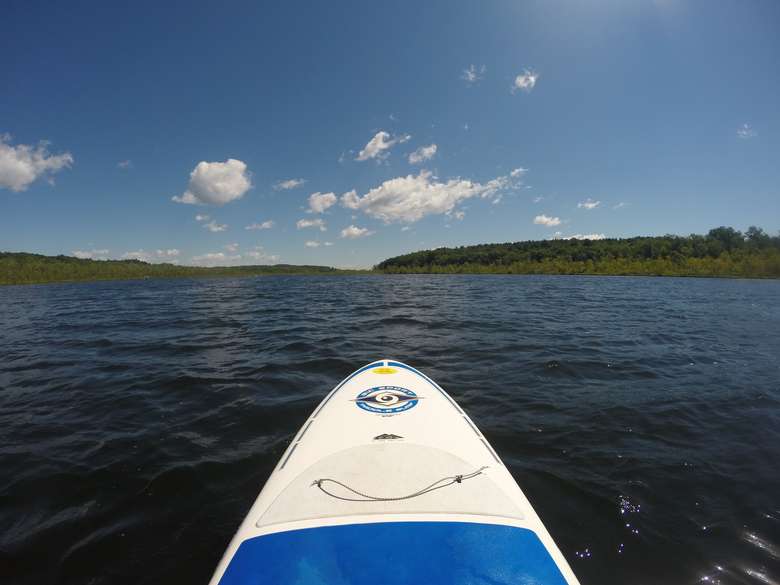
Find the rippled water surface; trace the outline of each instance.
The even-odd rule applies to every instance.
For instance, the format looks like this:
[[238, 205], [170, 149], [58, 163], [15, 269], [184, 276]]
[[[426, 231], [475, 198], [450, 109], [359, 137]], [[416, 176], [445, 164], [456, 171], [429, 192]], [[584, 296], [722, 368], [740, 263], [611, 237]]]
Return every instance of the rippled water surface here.
[[294, 433], [326, 392], [357, 367], [380, 357], [399, 358], [431, 375], [463, 406], [488, 437], [538, 511], [583, 584], [778, 584], [780, 569], [780, 281], [508, 276], [364, 276], [135, 281], [0, 288], [0, 581], [7, 583], [206, 583], [229, 540]]

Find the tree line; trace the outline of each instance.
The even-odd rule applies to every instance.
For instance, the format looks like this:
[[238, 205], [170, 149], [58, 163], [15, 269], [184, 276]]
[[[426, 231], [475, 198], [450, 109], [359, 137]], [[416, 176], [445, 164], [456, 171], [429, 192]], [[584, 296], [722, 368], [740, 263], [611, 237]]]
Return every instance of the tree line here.
[[612, 238], [596, 240], [580, 239], [558, 239], [496, 244], [486, 244], [420, 251], [387, 259], [375, 266], [375, 270], [385, 273], [491, 273], [514, 274], [589, 274], [612, 275], [704, 276], [780, 278], [780, 236], [771, 236], [760, 228], [752, 226], [743, 233], [731, 227], [719, 227], [711, 230], [705, 235]]
[[344, 272], [330, 267], [304, 265], [300, 266], [285, 264], [223, 267], [201, 267], [176, 265], [167, 263], [153, 264], [137, 260], [100, 260], [82, 259], [61, 255], [57, 256], [23, 253], [0, 252], [0, 284], [28, 284], [56, 282], [179, 277], [226, 276], [245, 276], [279, 274], [331, 274]]

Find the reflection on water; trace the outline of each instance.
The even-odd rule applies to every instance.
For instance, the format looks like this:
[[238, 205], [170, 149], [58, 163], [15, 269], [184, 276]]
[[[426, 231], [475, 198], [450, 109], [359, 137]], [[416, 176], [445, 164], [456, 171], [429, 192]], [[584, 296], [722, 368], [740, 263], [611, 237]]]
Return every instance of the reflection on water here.
[[0, 579], [10, 583], [206, 583], [228, 541], [293, 434], [327, 391], [355, 368], [382, 356], [403, 359], [436, 379], [459, 401], [489, 438], [531, 500], [584, 584], [778, 583], [780, 475], [780, 282], [578, 277], [387, 276], [383, 277], [275, 277], [250, 279], [148, 281], [0, 288], [0, 503]]

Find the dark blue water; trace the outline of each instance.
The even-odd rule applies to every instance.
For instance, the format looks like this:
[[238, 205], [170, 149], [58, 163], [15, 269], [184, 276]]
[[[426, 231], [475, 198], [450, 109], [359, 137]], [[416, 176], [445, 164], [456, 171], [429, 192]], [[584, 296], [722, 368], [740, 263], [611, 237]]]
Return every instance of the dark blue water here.
[[383, 356], [401, 359], [431, 375], [460, 402], [494, 445], [548, 527], [583, 584], [773, 584], [780, 574], [780, 281], [511, 276], [366, 276], [136, 281], [0, 288], [0, 582], [90, 584], [145, 583], [206, 583], [226, 545], [293, 434], [327, 391], [358, 366]]

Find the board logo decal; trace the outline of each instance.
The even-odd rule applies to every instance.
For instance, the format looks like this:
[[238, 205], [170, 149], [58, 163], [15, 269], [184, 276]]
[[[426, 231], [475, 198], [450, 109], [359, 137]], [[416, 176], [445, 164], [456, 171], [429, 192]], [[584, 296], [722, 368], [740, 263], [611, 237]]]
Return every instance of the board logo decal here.
[[372, 372], [376, 374], [393, 374], [397, 373], [397, 370], [393, 368], [389, 367], [379, 367], [372, 370]]
[[369, 412], [384, 414], [395, 414], [409, 410], [417, 405], [420, 398], [413, 391], [397, 386], [380, 386], [367, 389], [360, 393], [354, 400], [358, 407]]

